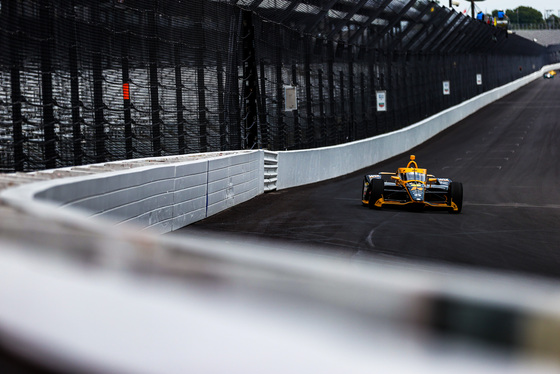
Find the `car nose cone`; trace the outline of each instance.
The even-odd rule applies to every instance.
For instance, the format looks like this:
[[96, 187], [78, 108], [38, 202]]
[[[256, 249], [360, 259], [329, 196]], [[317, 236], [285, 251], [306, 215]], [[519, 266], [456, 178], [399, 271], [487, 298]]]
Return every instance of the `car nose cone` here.
[[409, 184], [408, 187], [412, 200], [417, 201], [423, 201], [425, 189], [424, 186], [418, 186], [413, 184]]

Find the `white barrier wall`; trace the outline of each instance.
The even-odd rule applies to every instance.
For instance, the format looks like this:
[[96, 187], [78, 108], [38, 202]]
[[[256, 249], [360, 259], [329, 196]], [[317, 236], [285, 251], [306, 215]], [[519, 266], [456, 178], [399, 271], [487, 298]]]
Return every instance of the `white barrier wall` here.
[[435, 135], [472, 114], [481, 108], [505, 96], [536, 79], [542, 78], [543, 73], [552, 69], [560, 69], [560, 64], [556, 64], [544, 68], [537, 72], [504, 86], [500, 87], [471, 99], [406, 128], [371, 138], [341, 145], [316, 149], [292, 151], [283, 151], [278, 153], [278, 176], [277, 189], [283, 189], [313, 183], [347, 174], [377, 163], [404, 152], [424, 142]]
[[263, 187], [264, 153], [260, 151], [248, 151], [182, 162], [166, 163], [154, 161], [155, 166], [145, 166], [119, 171], [28, 184], [4, 191], [1, 196], [5, 199], [22, 203], [36, 199], [47, 201], [63, 208], [72, 208], [81, 210], [86, 216], [106, 218], [118, 224], [131, 223], [143, 228], [149, 228], [161, 233], [172, 231], [193, 223], [232, 206], [248, 200], [264, 192]]

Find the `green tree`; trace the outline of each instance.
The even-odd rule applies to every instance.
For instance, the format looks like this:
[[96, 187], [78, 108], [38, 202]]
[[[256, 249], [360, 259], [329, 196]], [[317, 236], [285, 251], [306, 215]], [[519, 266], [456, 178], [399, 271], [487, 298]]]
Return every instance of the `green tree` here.
[[[544, 19], [543, 14], [539, 11], [531, 7], [521, 6], [512, 10], [508, 8], [505, 12], [511, 23], [528, 24], [541, 24], [545, 22]], [[492, 13], [493, 16], [497, 16], [498, 10], [493, 10]]]
[[547, 26], [550, 28], [556, 29], [560, 29], [560, 18], [557, 16], [553, 14], [546, 19]]

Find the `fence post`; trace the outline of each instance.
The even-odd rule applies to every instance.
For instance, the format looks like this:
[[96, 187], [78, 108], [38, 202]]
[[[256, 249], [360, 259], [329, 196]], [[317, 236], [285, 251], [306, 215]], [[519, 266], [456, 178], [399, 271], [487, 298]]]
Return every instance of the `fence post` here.
[[41, 42], [41, 78], [43, 117], [45, 167], [48, 169], [55, 168], [57, 156], [56, 151], [56, 143], [53, 92], [52, 77], [52, 57], [51, 52], [54, 45], [53, 40], [52, 17], [51, 6], [48, 0], [42, 0], [40, 4], [41, 33], [44, 39]]
[[243, 109], [244, 127], [247, 139], [245, 147], [249, 149], [253, 149], [258, 147], [257, 107], [257, 96], [256, 94], [258, 85], [254, 43], [254, 30], [252, 20], [252, 12], [248, 11], [242, 11], [242, 29], [241, 33], [242, 45], [243, 77], [243, 101], [244, 105]]
[[332, 41], [328, 40], [327, 43], [327, 69], [328, 91], [329, 100], [327, 120], [327, 145], [335, 143], [334, 139], [335, 116], [335, 104], [334, 81], [334, 47]]
[[131, 110], [130, 89], [129, 67], [128, 48], [128, 43], [124, 42], [122, 43], [121, 52], [122, 57], [121, 59], [123, 94], [124, 118], [125, 153], [127, 159], [133, 159], [133, 143]]
[[347, 45], [348, 65], [349, 74], [348, 81], [348, 88], [349, 110], [349, 121], [348, 125], [349, 127], [347, 136], [349, 141], [356, 140], [356, 135], [355, 110], [354, 84], [354, 53], [352, 45]]
[[395, 130], [394, 123], [395, 118], [396, 114], [396, 109], [398, 104], [396, 101], [396, 89], [393, 84], [394, 74], [393, 66], [392, 62], [393, 56], [391, 51], [383, 51], [384, 60], [386, 75], [382, 75], [383, 79], [381, 86], [387, 91], [387, 110], [384, 114], [385, 120], [385, 127], [383, 132], [389, 132]]
[[[377, 57], [373, 50], [368, 50], [366, 53], [368, 57], [369, 64], [368, 65], [369, 82], [368, 109], [370, 114], [369, 116], [370, 120], [368, 120], [368, 130], [367, 135], [372, 136], [378, 134], [378, 123], [377, 125], [378, 118], [376, 109], [376, 94], [375, 96], [376, 88], [375, 81], [376, 79], [374, 65]], [[370, 122], [373, 126], [369, 126]]]
[[307, 51], [304, 55], [305, 88], [306, 96], [306, 110], [307, 114], [306, 143], [308, 146], [315, 147], [316, 145], [315, 125], [312, 101], [313, 101], [312, 96], [311, 70], [310, 57], [312, 53], [312, 42], [310, 37], [305, 37], [303, 41]]
[[225, 90], [224, 91], [226, 98], [224, 102], [226, 106], [225, 113], [225, 122], [222, 129], [226, 137], [224, 143], [228, 148], [225, 150], [234, 149], [241, 149], [240, 102], [239, 75], [238, 71], [239, 67], [238, 59], [239, 39], [241, 16], [242, 11], [231, 11], [230, 29], [230, 33], [228, 41]]
[[[300, 110], [296, 109], [292, 111], [294, 127], [294, 144], [296, 148], [302, 148], [302, 133], [301, 126], [299, 122], [299, 111]], [[297, 89], [298, 85], [297, 72], [297, 68], [296, 64], [292, 64], [292, 78], [291, 76], [292, 85]]]
[[223, 79], [224, 71], [222, 57], [221, 53], [219, 50], [217, 53], [217, 64], [216, 68], [218, 89], [218, 114], [220, 134], [220, 150], [224, 151], [227, 150], [227, 143], [228, 145], [226, 122], [225, 112], [224, 91], [224, 77]]
[[368, 130], [367, 121], [367, 111], [365, 89], [365, 75], [363, 71], [360, 74], [360, 91], [361, 111], [361, 115], [362, 113], [361, 120], [360, 133], [359, 138], [361, 139], [367, 137]]
[[185, 121], [183, 111], [184, 111], [183, 100], [183, 92], [181, 55], [180, 43], [176, 43], [174, 49], [175, 80], [176, 111], [177, 125], [177, 134], [178, 138], [177, 141], [179, 154], [186, 154], [185, 139], [185, 128], [184, 130]]
[[277, 113], [277, 135], [276, 133], [277, 140], [276, 145], [277, 143], [276, 150], [283, 150], [286, 146], [285, 135], [285, 127], [283, 119], [283, 88], [282, 65], [282, 51], [281, 46], [277, 46], [275, 50], [276, 50], [276, 59], [275, 63], [276, 71], [276, 95], [277, 107], [276, 105]]
[[265, 70], [265, 63], [263, 59], [261, 59], [259, 64], [260, 68], [260, 88], [258, 92], [258, 96], [257, 100], [259, 115], [259, 119], [261, 135], [261, 146], [264, 148], [269, 148], [270, 143], [269, 140], [269, 133], [267, 117], [267, 97], [266, 88], [265, 81], [266, 83]]
[[[346, 120], [346, 113], [345, 102], [346, 98], [344, 93], [345, 89], [344, 80], [344, 72], [341, 70], [339, 70], [339, 96], [340, 108], [339, 119], [336, 124], [337, 132], [337, 140], [336, 144], [340, 144], [348, 140], [348, 133], [349, 135], [348, 128], [349, 126]], [[345, 127], [346, 129], [342, 128]]]
[[[20, 3], [12, 2], [6, 2], [5, 7], [6, 7], [7, 21], [11, 23], [16, 31], [13, 36], [9, 39], [10, 65], [10, 78], [12, 110], [13, 142], [13, 150], [14, 164], [13, 166], [15, 171], [23, 171], [25, 156], [23, 150], [23, 141], [22, 126], [23, 122], [22, 111], [22, 98], [20, 76], [20, 72], [21, 60], [19, 54], [19, 48], [21, 48], [21, 32], [19, 29], [19, 20], [16, 6], [24, 6]], [[13, 24], [18, 23], [17, 26]]]
[[102, 31], [99, 20], [99, 3], [92, 4], [92, 11], [93, 25], [94, 29], [92, 39], [93, 46], [92, 55], [93, 99], [94, 119], [95, 139], [95, 162], [99, 163], [105, 161], [106, 152], [105, 147], [105, 136], [104, 127], [105, 123], [104, 114], [103, 91], [103, 75], [101, 37]]
[[325, 146], [327, 143], [326, 139], [327, 135], [327, 125], [325, 112], [324, 97], [323, 70], [319, 68], [318, 73], [318, 84], [319, 106], [320, 132], [320, 138], [319, 145]]
[[151, 106], [151, 117], [152, 123], [151, 127], [152, 147], [152, 156], [156, 157], [161, 155], [162, 150], [161, 143], [161, 121], [160, 114], [158, 72], [158, 34], [156, 16], [158, 4], [156, 0], [151, 8], [147, 12], [147, 18], [149, 36], [148, 43], [149, 73], [149, 79]]
[[[69, 66], [71, 82], [70, 80], [72, 122], [73, 140], [73, 165], [82, 165], [82, 137], [81, 126], [83, 123], [80, 113], [81, 102], [80, 101], [79, 81], [78, 58], [78, 42], [76, 38], [76, 26], [75, 13], [71, 18], [71, 45], [69, 49]], [[72, 9], [74, 9], [74, 0], [72, 3]]]

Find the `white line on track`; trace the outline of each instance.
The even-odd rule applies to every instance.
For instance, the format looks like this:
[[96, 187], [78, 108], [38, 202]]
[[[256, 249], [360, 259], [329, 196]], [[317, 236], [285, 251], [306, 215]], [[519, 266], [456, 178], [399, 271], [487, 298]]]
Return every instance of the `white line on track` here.
[[373, 242], [373, 237], [375, 230], [376, 229], [372, 229], [367, 236], [366, 239], [367, 244], [373, 248], [375, 247], [375, 244]]

